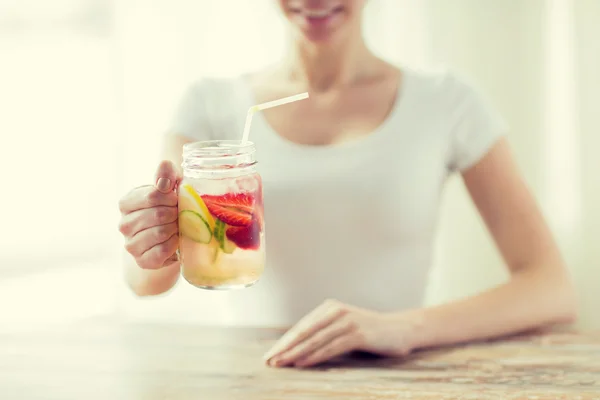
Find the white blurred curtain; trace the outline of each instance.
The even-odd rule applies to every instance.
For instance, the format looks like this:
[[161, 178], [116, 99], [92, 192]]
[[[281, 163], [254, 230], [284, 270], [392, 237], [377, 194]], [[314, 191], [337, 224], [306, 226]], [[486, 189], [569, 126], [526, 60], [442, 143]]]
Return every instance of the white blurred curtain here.
[[[598, 167], [595, 152], [600, 146], [595, 96], [600, 92], [600, 51], [599, 38], [600, 2], [595, 0], [370, 0], [366, 15], [366, 31], [369, 42], [377, 52], [394, 62], [420, 66], [444, 63], [471, 77], [493, 100], [512, 126], [510, 140], [523, 173], [543, 208], [566, 256], [580, 291], [583, 325], [600, 325], [600, 318], [593, 305], [600, 297], [593, 292], [600, 289], [599, 251], [594, 238], [600, 237], [600, 179], [595, 176]], [[158, 156], [158, 138], [166, 128], [174, 106], [185, 86], [195, 79], [207, 75], [230, 76], [268, 64], [280, 56], [285, 40], [282, 23], [272, 0], [116, 0], [115, 47], [122, 99], [124, 168], [122, 190], [151, 180]], [[506, 279], [500, 259], [459, 179], [453, 179], [446, 190], [440, 229], [439, 255], [427, 301], [434, 303], [476, 292]], [[162, 298], [139, 301], [123, 290], [119, 305], [124, 316], [142, 318], [173, 318], [185, 321], [206, 321], [216, 314], [227, 314], [227, 308], [219, 294], [207, 294], [180, 284], [177, 290]]]

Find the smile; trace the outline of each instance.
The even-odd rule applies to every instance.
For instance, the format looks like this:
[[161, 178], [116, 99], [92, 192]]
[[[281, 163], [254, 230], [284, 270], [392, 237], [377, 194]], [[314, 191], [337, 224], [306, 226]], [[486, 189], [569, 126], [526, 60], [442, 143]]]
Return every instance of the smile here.
[[292, 8], [290, 11], [296, 14], [298, 14], [308, 19], [325, 19], [334, 15], [342, 11], [344, 6], [335, 6], [337, 7], [326, 9], [308, 9]]

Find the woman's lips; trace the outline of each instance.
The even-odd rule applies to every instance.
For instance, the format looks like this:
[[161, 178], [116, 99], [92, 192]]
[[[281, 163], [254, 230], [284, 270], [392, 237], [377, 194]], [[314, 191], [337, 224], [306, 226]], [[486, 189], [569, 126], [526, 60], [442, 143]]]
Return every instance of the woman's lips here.
[[327, 25], [333, 19], [334, 15], [334, 14], [330, 13], [324, 16], [318, 16], [318, 17], [306, 15], [305, 18], [306, 22], [310, 25], [316, 27], [321, 27]]
[[293, 10], [309, 27], [319, 28], [326, 27], [342, 10], [341, 6], [336, 8], [327, 10]]

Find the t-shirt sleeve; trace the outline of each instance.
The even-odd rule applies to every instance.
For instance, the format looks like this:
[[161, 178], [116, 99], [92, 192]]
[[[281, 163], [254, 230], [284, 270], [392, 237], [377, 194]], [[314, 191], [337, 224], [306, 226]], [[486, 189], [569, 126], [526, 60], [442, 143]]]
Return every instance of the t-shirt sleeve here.
[[450, 84], [453, 95], [449, 107], [453, 110], [451, 124], [450, 153], [448, 167], [451, 172], [464, 171], [473, 166], [485, 156], [499, 139], [507, 134], [509, 127], [506, 121], [485, 95], [472, 85], [454, 76], [450, 76]]
[[204, 81], [198, 81], [188, 87], [183, 93], [176, 104], [175, 108], [169, 123], [167, 134], [184, 136], [192, 140], [210, 140], [213, 136], [213, 131], [207, 108], [206, 100], [207, 96], [207, 83]]

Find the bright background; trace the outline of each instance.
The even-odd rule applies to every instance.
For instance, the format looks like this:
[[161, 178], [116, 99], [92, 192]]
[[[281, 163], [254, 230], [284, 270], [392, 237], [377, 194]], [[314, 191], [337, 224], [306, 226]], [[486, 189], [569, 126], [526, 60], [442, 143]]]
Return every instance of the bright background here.
[[[0, 252], [0, 324], [37, 324], [97, 316], [205, 321], [210, 312], [227, 312], [226, 307], [219, 308], [219, 295], [200, 294], [182, 283], [171, 295], [153, 299], [135, 299], [124, 287], [121, 277], [121, 239], [117, 231], [117, 199], [132, 186], [149, 182], [157, 162], [158, 141], [184, 88], [193, 80], [206, 75], [232, 76], [277, 60], [284, 44], [283, 26], [270, 0], [0, 0], [0, 166], [3, 171]], [[600, 302], [600, 180], [597, 176], [600, 122], [596, 113], [600, 88], [600, 0], [369, 0], [365, 30], [372, 48], [391, 61], [419, 66], [447, 64], [471, 77], [493, 100], [513, 126], [510, 138], [519, 164], [550, 223], [572, 271], [580, 295], [582, 327], [600, 327], [600, 317], [595, 304]], [[436, 303], [482, 290], [507, 279], [498, 255], [459, 179], [453, 178], [446, 189], [440, 233], [438, 261], [431, 280], [428, 303]]]

